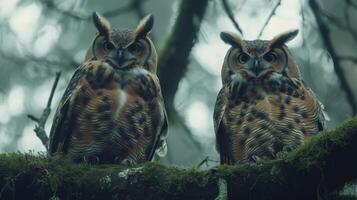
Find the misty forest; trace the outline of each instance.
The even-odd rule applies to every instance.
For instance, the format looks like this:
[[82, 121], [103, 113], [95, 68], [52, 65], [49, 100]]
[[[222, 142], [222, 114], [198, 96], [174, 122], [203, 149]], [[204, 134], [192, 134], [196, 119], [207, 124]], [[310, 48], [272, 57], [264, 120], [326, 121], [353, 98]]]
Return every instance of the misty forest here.
[[[357, 49], [357, 0], [107, 0], [103, 1], [85, 0], [0, 0], [0, 199], [206, 199], [218, 200], [239, 199], [357, 199], [357, 117]], [[223, 84], [225, 59], [229, 59], [229, 52], [250, 50], [242, 40], [273, 40], [275, 47], [285, 53], [284, 62], [288, 63], [286, 48], [301, 72], [303, 84], [311, 88], [312, 100], [319, 113], [310, 114], [313, 120], [320, 119], [312, 129], [316, 134], [302, 135], [302, 143], [287, 151], [285, 147], [270, 159], [246, 156], [248, 161], [236, 159], [234, 151], [238, 143], [233, 136], [225, 141], [222, 135], [240, 126], [226, 121], [223, 114], [222, 121], [216, 121], [219, 94]], [[72, 100], [76, 96], [98, 90], [99, 76], [110, 79], [116, 89], [103, 91], [112, 101], [106, 106], [117, 106], [116, 112], [110, 113], [110, 120], [126, 110], [140, 110], [110, 123], [100, 115], [100, 96], [99, 92], [89, 97], [87, 108], [83, 100]], [[147, 68], [129, 72], [111, 66], [119, 66], [123, 55], [133, 55], [146, 45], [132, 46], [140, 41], [148, 41], [149, 37], [157, 52], [157, 60], [135, 61], [135, 66]], [[96, 40], [105, 40], [116, 37], [126, 37], [125, 33], [135, 40], [123, 49], [116, 43], [104, 42], [103, 48], [109, 53], [100, 61], [102, 55], [95, 44]], [[84, 152], [95, 151], [104, 134], [115, 134], [121, 134], [119, 145], [107, 146], [117, 141], [103, 143], [109, 153], [92, 156]], [[302, 118], [294, 118], [294, 125], [283, 121], [278, 123], [291, 128], [280, 134], [296, 133], [292, 129], [298, 125], [303, 134], [310, 125], [301, 119], [311, 117], [301, 114]], [[243, 129], [253, 134], [263, 129], [264, 134], [279, 134], [279, 127], [268, 131], [268, 125], [253, 131], [255, 122], [258, 118], [244, 121], [250, 129]], [[82, 134], [100, 134], [87, 138], [95, 141], [85, 148], [80, 146], [85, 139], [76, 143], [81, 127], [86, 127]], [[132, 144], [132, 135], [141, 131], [144, 135], [157, 134], [147, 143], [143, 138]], [[239, 63], [248, 65], [251, 61], [239, 54]], [[112, 28], [130, 28], [133, 32], [116, 32]], [[239, 82], [236, 96], [242, 94], [244, 82]], [[278, 57], [277, 53], [268, 58], [264, 55], [265, 62]], [[149, 65], [157, 62], [157, 69], [152, 71]], [[302, 96], [302, 106], [310, 106]], [[86, 108], [91, 114], [81, 118]], [[251, 109], [246, 115], [253, 115], [258, 111]], [[227, 105], [226, 113], [236, 109]], [[135, 94], [129, 93], [133, 87], [138, 88]], [[159, 79], [147, 79], [151, 73]], [[283, 37], [276, 39], [281, 33], [290, 33]], [[295, 94], [285, 100], [288, 105]], [[148, 151], [139, 152], [147, 144]], [[153, 85], [159, 88], [154, 91], [149, 87]], [[99, 108], [89, 110], [90, 104]], [[281, 118], [290, 114], [280, 112]], [[319, 126], [322, 117], [325, 127]], [[281, 47], [277, 47], [280, 40], [284, 40]], [[111, 60], [112, 51], [117, 60]], [[253, 145], [252, 150], [263, 147]], [[139, 158], [143, 153], [146, 159]]]

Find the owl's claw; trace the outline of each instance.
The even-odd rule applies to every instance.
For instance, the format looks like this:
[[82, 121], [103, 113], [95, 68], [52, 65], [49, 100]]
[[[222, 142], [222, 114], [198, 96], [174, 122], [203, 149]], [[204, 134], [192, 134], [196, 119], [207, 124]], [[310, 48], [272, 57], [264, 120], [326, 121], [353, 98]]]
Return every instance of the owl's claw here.
[[87, 163], [88, 164], [99, 164], [100, 162], [100, 160], [98, 156], [83, 156], [83, 162]]
[[117, 164], [121, 164], [122, 160], [119, 156], [116, 156], [114, 159], [114, 163]]
[[135, 163], [132, 159], [128, 158], [126, 159], [124, 159], [121, 163], [121, 164], [129, 166], [133, 166]]
[[123, 159], [118, 156], [117, 155], [114, 159], [114, 163], [128, 166], [132, 166], [136, 163], [131, 159], [129, 158]]
[[231, 94], [231, 99], [235, 101], [243, 97], [247, 90], [247, 82], [241, 75], [237, 74], [231, 76], [231, 81], [229, 89], [230, 89], [229, 93]]

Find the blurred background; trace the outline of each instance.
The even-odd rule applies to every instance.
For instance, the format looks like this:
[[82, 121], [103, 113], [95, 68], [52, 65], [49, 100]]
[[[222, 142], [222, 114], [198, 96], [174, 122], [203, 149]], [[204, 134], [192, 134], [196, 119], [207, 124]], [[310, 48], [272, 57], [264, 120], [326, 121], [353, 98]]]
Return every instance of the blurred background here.
[[[104, 15], [111, 23], [113, 27], [135, 27], [140, 19], [150, 12], [155, 15], [154, 30], [151, 35], [161, 56], [167, 58], [159, 66], [159, 73], [170, 120], [170, 129], [168, 141], [168, 155], [159, 162], [188, 166], [196, 166], [203, 160], [208, 157], [206, 165], [212, 166], [217, 164], [218, 156], [215, 150], [215, 139], [212, 116], [217, 94], [221, 86], [220, 72], [225, 54], [229, 47], [220, 40], [219, 35], [220, 31], [233, 31], [241, 34], [246, 39], [269, 39], [282, 32], [293, 29], [300, 29], [298, 37], [288, 44], [299, 65], [305, 81], [313, 90], [324, 105], [331, 119], [327, 127], [332, 128], [357, 113], [357, 54], [357, 24], [353, 21], [357, 16], [357, 0], [351, 0], [185, 0], [107, 0], [103, 1], [85, 0], [0, 0], [0, 152], [44, 152], [45, 148], [34, 132], [35, 123], [27, 118], [28, 113], [39, 117], [46, 106], [56, 72], [61, 70], [62, 74], [52, 104], [52, 112], [46, 126], [47, 134], [50, 130], [53, 115], [59, 100], [76, 67], [83, 61], [85, 52], [96, 32], [91, 20], [91, 13], [95, 10]], [[181, 29], [190, 23], [194, 28]], [[184, 62], [176, 62], [174, 57], [179, 58]]]

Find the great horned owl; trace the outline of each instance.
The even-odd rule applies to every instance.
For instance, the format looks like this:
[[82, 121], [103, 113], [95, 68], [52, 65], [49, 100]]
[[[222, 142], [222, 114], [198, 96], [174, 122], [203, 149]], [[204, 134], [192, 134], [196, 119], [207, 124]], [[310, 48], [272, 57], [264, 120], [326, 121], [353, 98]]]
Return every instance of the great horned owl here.
[[152, 29], [154, 20], [152, 15], [145, 16], [135, 29], [112, 29], [107, 21], [97, 13], [93, 13], [93, 22], [98, 31], [86, 54], [85, 61], [75, 72], [60, 102], [55, 115], [50, 135], [49, 153], [52, 155], [56, 153], [61, 153], [65, 154], [75, 161], [90, 160], [101, 163], [120, 163], [133, 164], [152, 160], [155, 152], [162, 156], [166, 153], [166, 140], [168, 125], [167, 118], [158, 78], [156, 74], [157, 62], [157, 54], [154, 46], [148, 35]]
[[316, 134], [324, 128], [325, 119], [322, 105], [308, 86], [302, 80], [299, 69], [285, 43], [291, 40], [298, 34], [298, 30], [282, 33], [271, 40], [256, 40], [250, 41], [244, 40], [234, 33], [222, 32], [220, 36], [223, 41], [231, 46], [226, 55], [223, 65], [221, 75], [223, 86], [218, 95], [214, 113], [214, 124], [216, 136], [216, 145], [220, 155], [221, 164], [234, 164], [238, 162], [242, 162], [275, 159], [278, 152], [291, 150], [302, 144], [310, 136]]

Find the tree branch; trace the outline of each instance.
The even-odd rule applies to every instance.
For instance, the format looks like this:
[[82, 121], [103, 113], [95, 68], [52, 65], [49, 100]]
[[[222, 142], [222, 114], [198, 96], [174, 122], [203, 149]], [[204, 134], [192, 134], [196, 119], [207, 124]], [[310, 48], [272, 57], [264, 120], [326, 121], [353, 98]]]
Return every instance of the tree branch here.
[[[183, 134], [191, 139], [190, 141], [198, 143], [193, 138], [192, 134], [185, 123], [181, 118], [175, 109], [174, 102], [175, 95], [178, 89], [178, 86], [181, 80], [185, 75], [189, 62], [189, 58], [192, 48], [196, 44], [200, 28], [209, 0], [195, 0], [195, 4], [190, 0], [181, 0], [179, 5], [178, 14], [170, 34], [161, 48], [159, 48], [158, 72], [157, 73], [159, 77], [166, 108], [169, 118], [171, 124], [176, 124], [183, 129], [181, 129]], [[192, 146], [192, 148], [200, 148], [199, 144]]]
[[48, 118], [50, 114], [51, 110], [51, 105], [54, 94], [61, 74], [62, 73], [58, 72], [56, 73], [56, 77], [53, 85], [51, 91], [46, 107], [43, 112], [40, 118], [38, 118], [32, 115], [28, 115], [28, 118], [36, 122], [37, 124], [34, 130], [37, 136], [41, 141], [44, 146], [45, 146], [46, 150], [48, 150], [48, 143], [49, 139], [46, 133], [45, 129], [45, 125]]
[[[57, 6], [54, 1], [43, 0], [39, 1], [47, 8], [62, 14], [75, 20], [80, 21], [84, 21], [91, 22], [92, 20], [92, 15], [90, 14], [80, 14], [80, 13], [62, 9]], [[101, 15], [107, 18], [114, 17], [124, 14], [125, 14], [133, 10], [138, 2], [142, 3], [142, 1], [140, 0], [132, 0], [131, 2], [124, 6], [103, 12]]]
[[[351, 35], [354, 40], [354, 41], [357, 45], [357, 33], [353, 28], [350, 23], [348, 11], [349, 10], [345, 9], [345, 19], [346, 23], [340, 20], [335, 16], [334, 16], [326, 11], [325, 11], [320, 8], [315, 12], [317, 12], [327, 19], [329, 22], [338, 28], [345, 31]], [[347, 8], [346, 5], [345, 8]]]
[[338, 56], [339, 59], [342, 60], [350, 61], [356, 63], [357, 63], [357, 57], [349, 56]]
[[326, 24], [323, 21], [320, 14], [321, 9], [315, 0], [309, 0], [309, 4], [314, 15], [320, 32], [320, 34], [325, 46], [331, 57], [334, 63], [334, 70], [340, 82], [342, 88], [345, 92], [347, 97], [347, 100], [350, 105], [352, 109], [352, 113], [353, 115], [357, 114], [357, 107], [354, 95], [351, 88], [346, 79], [345, 72], [344, 72], [337, 54], [334, 48], [332, 43], [332, 39], [330, 34], [330, 30]]
[[274, 6], [271, 12], [263, 25], [257, 37], [258, 38], [260, 38], [262, 35], [265, 29], [269, 23], [271, 19], [275, 14], [277, 9], [281, 4], [281, 0], [278, 0], [277, 4]]
[[173, 104], [174, 97], [180, 81], [186, 72], [189, 61], [189, 56], [192, 48], [197, 41], [201, 23], [209, 0], [195, 0], [194, 5], [191, 0], [181, 0], [176, 21], [167, 40], [164, 45], [159, 51], [158, 70], [158, 74], [161, 83], [163, 95], [168, 104]]
[[230, 10], [230, 6], [227, 1], [228, 0], [222, 0], [222, 5], [228, 17], [231, 21], [235, 28], [243, 35], [243, 32], [238, 23], [235, 19], [234, 15], [231, 9]]
[[315, 137], [295, 151], [283, 158], [273, 161], [254, 164], [242, 164], [234, 166], [220, 166], [207, 170], [192, 169], [164, 166], [154, 163], [147, 163], [143, 165], [128, 167], [117, 165], [103, 165], [73, 164], [68, 160], [57, 157], [38, 156], [17, 154], [0, 154], [0, 182], [1, 194], [4, 199], [12, 199], [14, 194], [19, 199], [48, 199], [56, 197], [62, 199], [209, 199], [215, 199], [218, 195], [225, 196], [225, 186], [228, 190], [228, 199], [291, 199], [324, 199], [342, 187], [346, 183], [357, 179], [357, 123], [357, 117], [334, 130], [322, 133]]

